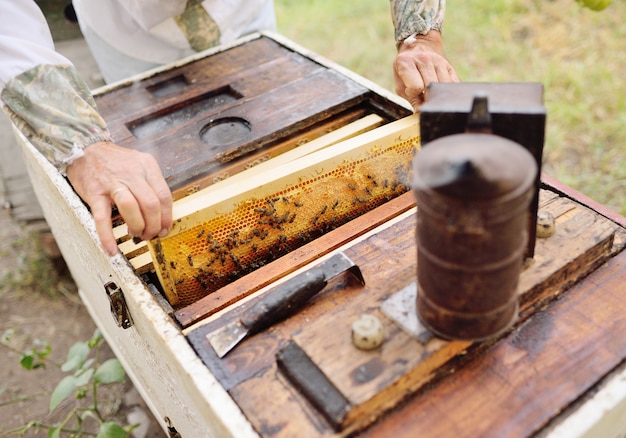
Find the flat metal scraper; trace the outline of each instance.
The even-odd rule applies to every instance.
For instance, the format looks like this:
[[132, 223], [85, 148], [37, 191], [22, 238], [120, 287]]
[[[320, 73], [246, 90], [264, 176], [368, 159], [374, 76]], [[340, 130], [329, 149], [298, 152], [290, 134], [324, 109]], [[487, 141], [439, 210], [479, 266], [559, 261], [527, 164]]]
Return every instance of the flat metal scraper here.
[[245, 311], [241, 317], [205, 335], [219, 357], [223, 357], [237, 345], [244, 338], [260, 331], [284, 319], [302, 307], [307, 301], [324, 288], [329, 280], [347, 270], [363, 285], [365, 284], [361, 271], [357, 265], [343, 253], [339, 252], [321, 263], [295, 276], [267, 292], [261, 300]]

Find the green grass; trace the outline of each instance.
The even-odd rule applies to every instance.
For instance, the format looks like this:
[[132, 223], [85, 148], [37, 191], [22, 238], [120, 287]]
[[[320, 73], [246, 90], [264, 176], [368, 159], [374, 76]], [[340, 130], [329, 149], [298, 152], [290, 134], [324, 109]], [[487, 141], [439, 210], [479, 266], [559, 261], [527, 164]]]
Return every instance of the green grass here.
[[[500, 82], [517, 81], [540, 82], [546, 87], [544, 99], [548, 115], [543, 171], [626, 216], [626, 22], [626, 1], [616, 0], [605, 11], [595, 12], [581, 8], [574, 0], [482, 0], [466, 1], [448, 0], [444, 37], [446, 54], [462, 80], [467, 82], [482, 81]], [[374, 0], [339, 2], [332, 0], [275, 0], [279, 32], [298, 43], [367, 78], [390, 90], [394, 90], [392, 68], [395, 49], [388, 1]]]

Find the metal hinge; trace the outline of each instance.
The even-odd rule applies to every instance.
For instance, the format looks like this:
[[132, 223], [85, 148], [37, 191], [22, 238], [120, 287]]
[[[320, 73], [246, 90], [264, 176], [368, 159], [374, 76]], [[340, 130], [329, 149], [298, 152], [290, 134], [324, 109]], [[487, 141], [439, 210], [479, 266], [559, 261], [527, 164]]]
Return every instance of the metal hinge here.
[[169, 417], [164, 417], [168, 430], [169, 436], [171, 438], [182, 438], [181, 434], [173, 426]]
[[112, 282], [107, 282], [104, 286], [110, 301], [111, 312], [118, 326], [127, 329], [133, 325], [133, 321], [129, 311], [122, 291], [116, 283]]

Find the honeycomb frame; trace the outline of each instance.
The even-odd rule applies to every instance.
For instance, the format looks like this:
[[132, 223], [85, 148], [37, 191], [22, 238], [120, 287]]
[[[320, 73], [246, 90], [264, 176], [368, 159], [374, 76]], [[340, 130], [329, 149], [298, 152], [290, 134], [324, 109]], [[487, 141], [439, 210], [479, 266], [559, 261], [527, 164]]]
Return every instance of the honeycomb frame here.
[[182, 307], [190, 304], [248, 273], [278, 258], [399, 195], [409, 190], [412, 157], [419, 148], [418, 116], [412, 115], [271, 169], [259, 172], [252, 168], [242, 173], [235, 184], [230, 184], [227, 179], [176, 202], [174, 206], [174, 226], [168, 236], [151, 240], [148, 245], [153, 258], [156, 272], [167, 299], [174, 307]]

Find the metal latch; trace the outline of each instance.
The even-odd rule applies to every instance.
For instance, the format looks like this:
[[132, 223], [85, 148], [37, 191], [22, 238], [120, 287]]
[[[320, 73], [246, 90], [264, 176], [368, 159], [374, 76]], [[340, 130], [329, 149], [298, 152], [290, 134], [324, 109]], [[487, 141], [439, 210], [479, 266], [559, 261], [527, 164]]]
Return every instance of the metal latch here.
[[108, 297], [110, 301], [111, 312], [118, 326], [127, 329], [133, 325], [133, 321], [129, 311], [122, 291], [116, 283], [112, 282], [107, 282], [104, 286]]

